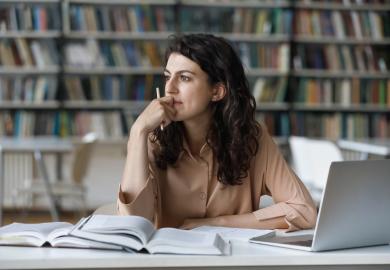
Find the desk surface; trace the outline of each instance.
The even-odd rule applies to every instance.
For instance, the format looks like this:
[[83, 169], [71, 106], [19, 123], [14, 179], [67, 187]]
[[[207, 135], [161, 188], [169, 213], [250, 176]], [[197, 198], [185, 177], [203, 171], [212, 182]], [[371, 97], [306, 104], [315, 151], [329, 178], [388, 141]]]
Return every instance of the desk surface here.
[[120, 251], [87, 250], [77, 249], [55, 248], [13, 247], [0, 247], [0, 269], [69, 269], [96, 268], [111, 269], [120, 268], [124, 269], [141, 268], [197, 268], [208, 268], [213, 267], [241, 269], [257, 267], [257, 268], [274, 266], [276, 268], [310, 269], [319, 268], [326, 269], [332, 265], [334, 270], [339, 266], [346, 266], [352, 269], [375, 269], [390, 269], [390, 245], [334, 251], [316, 253], [262, 245], [243, 243], [233, 245], [233, 251], [231, 256], [199, 256], [177, 255], [161, 255], [133, 254]]

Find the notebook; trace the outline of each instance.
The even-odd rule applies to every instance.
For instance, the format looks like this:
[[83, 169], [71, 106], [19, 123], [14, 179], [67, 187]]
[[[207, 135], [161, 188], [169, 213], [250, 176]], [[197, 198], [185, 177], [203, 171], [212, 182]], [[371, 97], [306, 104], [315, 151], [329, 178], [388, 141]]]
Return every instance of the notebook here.
[[269, 245], [312, 251], [320, 251], [378, 245], [390, 244], [390, 159], [384, 160], [345, 161], [335, 162], [331, 164], [325, 188], [323, 193], [320, 207], [314, 234], [291, 236], [255, 237], [250, 239], [250, 242]]

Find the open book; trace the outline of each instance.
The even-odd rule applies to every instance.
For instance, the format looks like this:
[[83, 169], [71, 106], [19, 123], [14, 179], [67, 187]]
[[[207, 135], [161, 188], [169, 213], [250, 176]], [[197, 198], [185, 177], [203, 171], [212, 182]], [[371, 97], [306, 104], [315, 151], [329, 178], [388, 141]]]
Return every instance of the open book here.
[[260, 237], [258, 236], [267, 237], [274, 236], [276, 231], [272, 230], [262, 229], [257, 229], [237, 228], [231, 227], [209, 226], [201, 226], [196, 228], [192, 229], [192, 231], [206, 232], [211, 233], [218, 233], [224, 240], [232, 242], [249, 242], [250, 239], [254, 237]]
[[217, 255], [226, 255], [230, 254], [230, 244], [222, 239], [220, 235], [216, 233], [191, 231], [172, 228], [163, 228], [156, 230], [153, 225], [148, 219], [138, 216], [122, 216], [100, 215], [93, 215], [79, 223], [70, 233], [70, 235], [91, 240], [118, 245], [128, 249], [139, 251], [144, 249], [150, 253], [198, 254]]
[[19, 223], [13, 223], [0, 228], [0, 245], [32, 246], [40, 247], [41, 246], [48, 245], [54, 247], [67, 247], [86, 248], [109, 249], [119, 250], [121, 247], [115, 245], [83, 239], [68, 235], [75, 225], [65, 222], [51, 222], [49, 223], [39, 223], [35, 224]]

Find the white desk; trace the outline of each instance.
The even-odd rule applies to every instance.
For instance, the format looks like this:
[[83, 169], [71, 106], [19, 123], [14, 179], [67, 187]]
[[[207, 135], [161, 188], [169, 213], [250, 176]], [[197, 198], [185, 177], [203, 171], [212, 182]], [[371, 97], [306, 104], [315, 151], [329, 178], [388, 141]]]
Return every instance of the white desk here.
[[370, 154], [382, 156], [386, 158], [390, 158], [390, 139], [360, 139], [358, 140], [340, 140], [337, 142], [338, 146], [342, 149], [354, 151], [361, 152], [361, 159], [367, 159], [368, 155]]
[[382, 246], [315, 253], [261, 245], [241, 243], [233, 246], [233, 256], [206, 256], [160, 255], [134, 254], [118, 251], [87, 250], [58, 248], [1, 247], [0, 248], [0, 269], [126, 269], [156, 269], [160, 268], [169, 269], [245, 269], [333, 269], [390, 269], [390, 245]]
[[[55, 201], [50, 189], [48, 176], [46, 166], [41, 154], [55, 154], [59, 155], [70, 152], [73, 148], [71, 141], [52, 137], [47, 138], [43, 137], [38, 137], [34, 138], [0, 138], [0, 226], [2, 223], [3, 197], [4, 189], [4, 172], [7, 168], [4, 167], [4, 160], [3, 155], [7, 153], [30, 153], [34, 155], [34, 158], [37, 163], [39, 172], [45, 182], [46, 189], [48, 193], [48, 197], [50, 201], [50, 208], [51, 214], [54, 220], [58, 220], [58, 215]], [[57, 172], [61, 172], [61, 161], [59, 156], [57, 160]]]

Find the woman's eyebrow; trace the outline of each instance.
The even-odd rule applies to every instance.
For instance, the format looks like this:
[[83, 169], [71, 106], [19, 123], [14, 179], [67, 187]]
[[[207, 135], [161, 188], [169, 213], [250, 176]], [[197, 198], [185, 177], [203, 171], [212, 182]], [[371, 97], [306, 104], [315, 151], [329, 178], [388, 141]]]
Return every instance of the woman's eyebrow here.
[[[185, 73], [195, 74], [193, 75], [197, 74], [196, 73], [192, 71], [188, 70], [178, 70], [180, 71], [175, 72], [180, 74]], [[171, 74], [171, 72], [167, 69], [165, 67], [164, 72], [164, 73], [168, 73]]]

